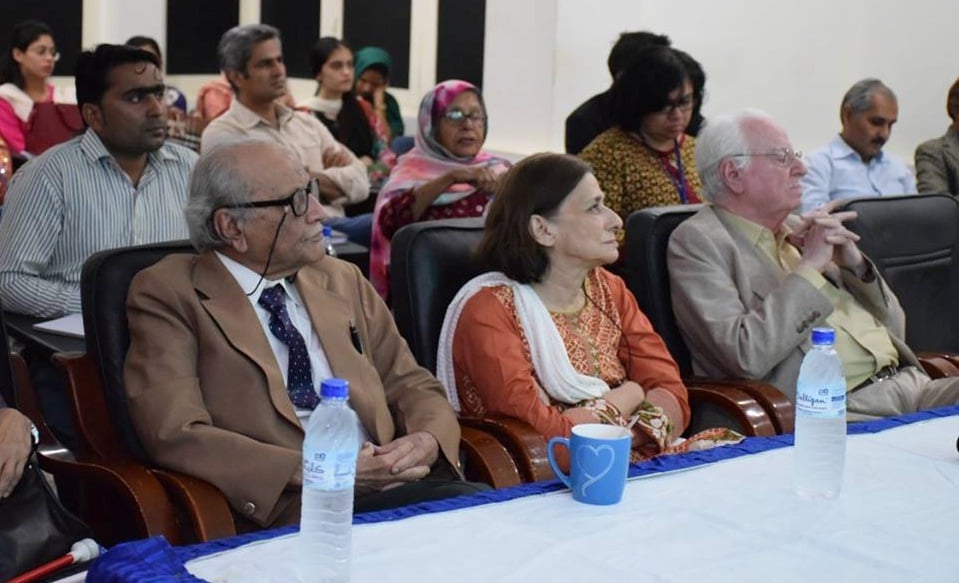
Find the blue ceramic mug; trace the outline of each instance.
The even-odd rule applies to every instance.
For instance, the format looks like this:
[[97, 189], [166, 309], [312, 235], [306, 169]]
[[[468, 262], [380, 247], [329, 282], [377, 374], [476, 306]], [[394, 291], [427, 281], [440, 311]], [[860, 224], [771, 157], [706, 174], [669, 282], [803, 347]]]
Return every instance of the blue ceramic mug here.
[[[588, 504], [605, 505], [616, 504], [621, 500], [624, 490], [629, 464], [632, 436], [628, 429], [618, 426], [602, 424], [581, 424], [572, 427], [572, 438], [554, 437], [548, 441], [548, 459], [555, 473], [564, 484], [571, 489], [574, 500]], [[570, 454], [570, 474], [566, 475], [560, 469], [554, 456], [554, 448], [558, 445], [567, 446]]]

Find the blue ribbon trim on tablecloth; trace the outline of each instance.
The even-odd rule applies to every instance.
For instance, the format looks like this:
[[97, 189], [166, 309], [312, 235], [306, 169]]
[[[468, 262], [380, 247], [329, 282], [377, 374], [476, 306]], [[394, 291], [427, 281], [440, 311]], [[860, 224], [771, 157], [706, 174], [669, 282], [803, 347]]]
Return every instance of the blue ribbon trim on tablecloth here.
[[[173, 547], [161, 536], [116, 545], [93, 563], [87, 575], [87, 581], [94, 583], [127, 583], [133, 581], [145, 583], [191, 583], [204, 581], [189, 574], [183, 563], [199, 557], [236, 548], [254, 542], [296, 532], [298, 527], [291, 526], [182, 547]], [[466, 508], [561, 490], [565, 486], [558, 480], [526, 484], [465, 496], [407, 506], [395, 509], [354, 515], [354, 525], [398, 520], [418, 515]], [[631, 478], [684, 469], [793, 445], [793, 434], [748, 438], [737, 444], [678, 455], [662, 456], [631, 466], [629, 472]], [[923, 411], [898, 417], [851, 424], [848, 428], [848, 434], [875, 433], [917, 422], [959, 414], [959, 406], [951, 406], [929, 411]]]

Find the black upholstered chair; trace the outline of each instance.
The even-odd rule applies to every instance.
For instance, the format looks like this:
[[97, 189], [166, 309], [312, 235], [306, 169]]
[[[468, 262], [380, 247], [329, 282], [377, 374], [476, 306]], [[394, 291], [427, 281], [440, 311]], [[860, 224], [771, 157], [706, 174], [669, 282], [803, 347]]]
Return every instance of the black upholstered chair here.
[[959, 200], [949, 195], [917, 195], [853, 199], [843, 205], [842, 210], [857, 211], [858, 217], [846, 223], [849, 228], [861, 236], [858, 246], [874, 263], [899, 300], [907, 316], [906, 342], [915, 351], [959, 353], [959, 223]]
[[[726, 393], [732, 398], [741, 399], [746, 395], [760, 405], [767, 415], [777, 433], [789, 433], [793, 432], [794, 410], [792, 403], [776, 388], [765, 383], [740, 379], [715, 379], [693, 378], [690, 352], [678, 328], [672, 308], [666, 253], [670, 236], [676, 227], [699, 210], [702, 205], [684, 205], [643, 209], [632, 214], [626, 222], [623, 275], [628, 287], [636, 297], [638, 303], [664, 341], [677, 363], [688, 386]], [[694, 424], [701, 426], [719, 425], [731, 421], [717, 417], [717, 411], [712, 408], [704, 408], [701, 412], [703, 418], [697, 419], [694, 411]], [[750, 428], [742, 427], [748, 434]]]
[[[481, 272], [473, 256], [483, 234], [483, 219], [457, 219], [414, 223], [403, 228], [395, 234], [392, 243], [391, 268], [391, 289], [395, 319], [401, 332], [407, 340], [418, 362], [435, 372], [438, 341], [447, 306], [464, 283]], [[770, 435], [776, 432], [765, 410], [752, 397], [742, 392], [703, 385], [690, 388], [690, 399], [695, 419], [708, 418], [707, 409], [723, 420], [722, 425], [740, 429], [750, 435]], [[497, 435], [514, 456], [525, 482], [547, 479], [553, 476], [546, 459], [545, 439], [525, 422], [505, 416], [491, 416], [484, 418], [461, 417], [461, 423], [482, 428]]]
[[[82, 460], [94, 463], [119, 460], [144, 468], [151, 479], [162, 485], [173, 511], [155, 525], [149, 524], [143, 536], [161, 533], [180, 541], [209, 540], [236, 534], [233, 517], [225, 497], [216, 487], [202, 480], [173, 471], [154, 467], [143, 449], [130, 419], [124, 382], [123, 371], [129, 340], [126, 301], [131, 281], [138, 272], [170, 254], [196, 252], [187, 241], [108, 250], [91, 256], [84, 265], [81, 281], [81, 293], [87, 353], [80, 355], [58, 355], [54, 358], [64, 369], [73, 401], [78, 436], [77, 456]], [[464, 436], [463, 447], [471, 473], [468, 478], [497, 485], [509, 485], [519, 480], [510, 456], [493, 436], [477, 431]]]
[[233, 518], [225, 498], [215, 487], [199, 479], [154, 467], [145, 454], [133, 428], [127, 408], [123, 379], [123, 365], [129, 342], [126, 313], [126, 298], [130, 283], [136, 273], [172, 253], [195, 253], [187, 241], [107, 250], [93, 255], [85, 262], [81, 278], [81, 296], [87, 354], [54, 354], [54, 359], [64, 370], [74, 410], [74, 418], [78, 438], [74, 454], [80, 461], [93, 465], [123, 464], [133, 472], [129, 479], [120, 478], [126, 488], [135, 493], [134, 497], [144, 518], [139, 536], [162, 534], [172, 541], [181, 542], [209, 540], [235, 534]]

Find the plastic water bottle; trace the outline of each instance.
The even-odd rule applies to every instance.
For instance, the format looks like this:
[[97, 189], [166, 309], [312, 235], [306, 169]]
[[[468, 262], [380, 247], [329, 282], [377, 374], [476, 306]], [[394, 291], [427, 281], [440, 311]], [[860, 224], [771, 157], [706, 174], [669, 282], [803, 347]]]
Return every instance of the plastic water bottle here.
[[299, 555], [303, 567], [300, 571], [303, 581], [330, 583], [349, 581], [351, 564], [351, 536], [355, 474], [360, 441], [357, 416], [348, 405], [349, 383], [344, 379], [330, 378], [321, 383], [321, 402], [310, 416], [303, 445], [303, 474], [302, 503], [299, 540], [301, 551]]
[[844, 468], [846, 441], [846, 384], [841, 362], [834, 348], [835, 332], [830, 328], [815, 328], [812, 333], [813, 349], [806, 354], [802, 362], [797, 383], [795, 410], [795, 487], [798, 495], [805, 498], [833, 498], [839, 494]]
[[325, 246], [326, 255], [332, 257], [336, 257], [337, 253], [334, 245], [332, 241], [332, 227], [325, 225], [323, 227], [324, 246]]

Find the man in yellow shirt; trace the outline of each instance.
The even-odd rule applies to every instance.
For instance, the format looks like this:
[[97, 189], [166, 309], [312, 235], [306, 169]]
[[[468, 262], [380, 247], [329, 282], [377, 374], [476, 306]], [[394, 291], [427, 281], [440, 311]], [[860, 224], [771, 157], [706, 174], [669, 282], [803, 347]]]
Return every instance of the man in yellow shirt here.
[[930, 380], [902, 339], [905, 334], [905, 316], [895, 296], [856, 245], [858, 237], [842, 225], [853, 213], [831, 213], [829, 205], [800, 217], [792, 214], [800, 204], [805, 167], [800, 153], [792, 149], [787, 133], [763, 112], [752, 110], [713, 119], [698, 139], [696, 159], [705, 199], [712, 203], [674, 230], [668, 252], [673, 306], [680, 329], [692, 353], [694, 373], [759, 379], [772, 383], [793, 400], [802, 356], [811, 348], [810, 331], [815, 326], [830, 326], [836, 330], [836, 349], [843, 363], [848, 390], [847, 407], [849, 420], [863, 420], [959, 403], [959, 378]]

